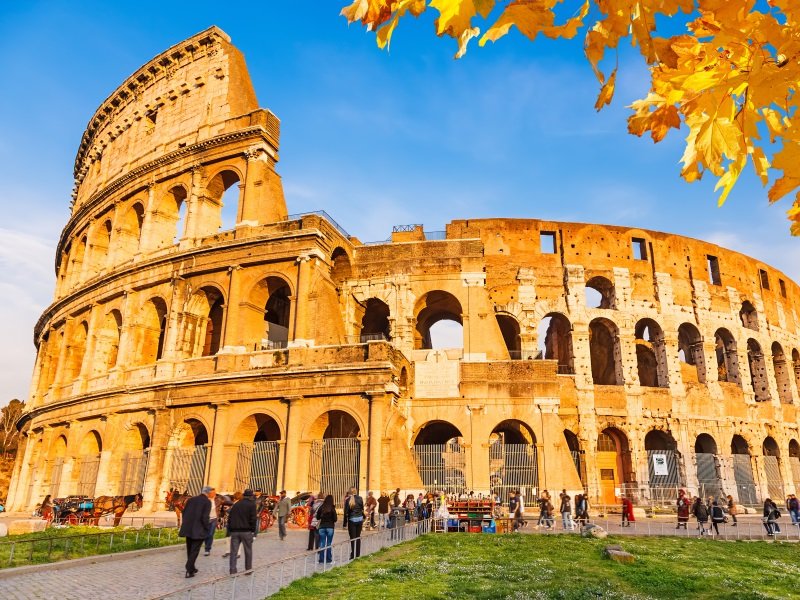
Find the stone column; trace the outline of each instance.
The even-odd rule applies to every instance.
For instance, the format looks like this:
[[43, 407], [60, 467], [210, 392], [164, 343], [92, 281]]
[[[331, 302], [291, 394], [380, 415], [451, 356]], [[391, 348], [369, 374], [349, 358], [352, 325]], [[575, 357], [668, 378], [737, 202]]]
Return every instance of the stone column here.
[[296, 300], [291, 304], [294, 308], [292, 326], [292, 333], [288, 344], [290, 347], [297, 346], [314, 346], [314, 340], [310, 338], [310, 332], [309, 321], [311, 317], [308, 310], [309, 299], [308, 296], [308, 288], [310, 281], [313, 256], [307, 255], [301, 255], [296, 260], [298, 267], [297, 289], [295, 294]]
[[226, 462], [225, 446], [228, 430], [229, 403], [219, 403], [213, 405], [215, 412], [213, 429], [210, 439], [210, 448], [211, 456], [206, 483], [220, 490], [225, 489], [222, 484], [233, 483], [233, 477], [231, 472], [235, 471], [235, 463]]
[[244, 343], [244, 334], [241, 330], [243, 321], [241, 314], [240, 305], [247, 300], [243, 295], [241, 283], [242, 268], [238, 265], [233, 265], [228, 269], [229, 283], [228, 296], [225, 308], [225, 322], [221, 347], [219, 354], [232, 353], [242, 353], [249, 350]]
[[387, 407], [391, 404], [391, 396], [387, 394], [380, 394], [371, 396], [371, 414], [369, 446], [370, 467], [366, 490], [379, 491], [382, 484], [382, 446], [383, 440], [382, 431]]
[[170, 432], [170, 420], [169, 411], [165, 409], [157, 409], [149, 413], [152, 417], [150, 450], [143, 491], [144, 509], [151, 512], [163, 510], [169, 479], [167, 456], [167, 449]]

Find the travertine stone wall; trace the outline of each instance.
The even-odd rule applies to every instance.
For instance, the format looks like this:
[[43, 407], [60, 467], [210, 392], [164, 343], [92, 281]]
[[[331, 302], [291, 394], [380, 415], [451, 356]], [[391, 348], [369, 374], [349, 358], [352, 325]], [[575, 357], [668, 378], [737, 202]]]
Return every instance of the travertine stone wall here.
[[[227, 491], [251, 483], [241, 470], [255, 443], [271, 443], [276, 456], [270, 486], [300, 491], [335, 481], [331, 458], [319, 459], [322, 440], [354, 439], [356, 450], [340, 453], [361, 488], [415, 490], [440, 486], [496, 493], [517, 483], [529, 496], [544, 488], [588, 491], [594, 503], [616, 502], [625, 493], [639, 502], [664, 502], [681, 486], [698, 493], [730, 493], [749, 503], [794, 490], [800, 483], [798, 286], [782, 273], [759, 261], [699, 240], [625, 227], [515, 219], [458, 220], [448, 224], [446, 234], [430, 235], [420, 226], [399, 227], [388, 242], [367, 245], [349, 235], [325, 213], [288, 217], [278, 173], [279, 120], [257, 104], [242, 55], [219, 29], [211, 27], [150, 60], [108, 97], [91, 119], [76, 157], [74, 203], [57, 248], [55, 297], [33, 332], [38, 352], [26, 413], [19, 424], [25, 435], [7, 505], [26, 510], [47, 494], [144, 492], [147, 508], [157, 509], [170, 486], [185, 484], [178, 472], [184, 458], [204, 447], [198, 478]], [[452, 348], [433, 350], [431, 328], [444, 319], [460, 323], [463, 340]], [[236, 223], [221, 229], [222, 198], [236, 190]], [[653, 453], [669, 456], [669, 474], [654, 472]], [[433, 481], [424, 466], [440, 465], [447, 481]], [[752, 480], [742, 479], [741, 455], [751, 467]], [[711, 475], [702, 469], [703, 455], [713, 455]], [[503, 457], [522, 452], [524, 466]]]

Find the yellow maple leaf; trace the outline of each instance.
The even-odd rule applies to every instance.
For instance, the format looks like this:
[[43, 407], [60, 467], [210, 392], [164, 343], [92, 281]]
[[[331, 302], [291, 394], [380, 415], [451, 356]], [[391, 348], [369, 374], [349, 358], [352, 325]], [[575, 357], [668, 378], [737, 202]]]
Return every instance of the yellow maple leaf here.
[[617, 70], [615, 67], [608, 79], [602, 87], [595, 104], [595, 108], [598, 112], [605, 106], [609, 104], [613, 98], [615, 87]]

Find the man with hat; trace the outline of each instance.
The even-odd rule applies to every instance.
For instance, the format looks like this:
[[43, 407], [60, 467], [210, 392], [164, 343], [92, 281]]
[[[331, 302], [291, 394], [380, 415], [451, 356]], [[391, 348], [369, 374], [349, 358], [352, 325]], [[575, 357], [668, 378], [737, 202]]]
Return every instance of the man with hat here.
[[204, 486], [200, 494], [189, 499], [184, 507], [179, 535], [186, 538], [187, 561], [185, 578], [193, 577], [198, 572], [195, 565], [200, 549], [209, 533], [210, 527], [210, 516], [213, 506], [213, 499], [215, 495], [214, 487]]
[[252, 570], [252, 551], [253, 541], [258, 522], [254, 494], [251, 489], [246, 489], [241, 499], [232, 506], [228, 514], [228, 529], [231, 539], [231, 546], [229, 560], [229, 566], [231, 575], [237, 573], [238, 552], [240, 544], [244, 547], [245, 565], [246, 570]]
[[286, 495], [286, 491], [282, 490], [280, 493], [280, 499], [274, 509], [273, 514], [277, 516], [279, 528], [279, 538], [283, 542], [287, 534], [286, 531], [286, 523], [291, 510], [291, 503], [289, 499]]

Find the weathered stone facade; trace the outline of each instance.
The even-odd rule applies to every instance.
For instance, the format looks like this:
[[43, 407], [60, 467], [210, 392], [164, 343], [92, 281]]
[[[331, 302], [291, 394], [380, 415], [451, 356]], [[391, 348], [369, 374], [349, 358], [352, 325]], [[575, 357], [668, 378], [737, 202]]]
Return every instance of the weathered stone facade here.
[[[445, 235], [426, 234], [420, 226], [398, 228], [387, 242], [363, 245], [324, 214], [288, 216], [278, 174], [279, 120], [258, 105], [242, 56], [219, 29], [211, 28], [165, 51], [138, 70], [103, 103], [89, 123], [76, 159], [73, 211], [58, 243], [56, 297], [35, 328], [37, 359], [8, 506], [27, 510], [45, 494], [112, 494], [143, 490], [147, 507], [159, 509], [167, 489], [209, 482], [224, 491], [255, 484], [272, 489], [337, 491], [349, 477], [363, 489], [465, 488], [485, 492], [511, 487], [588, 490], [594, 502], [612, 502], [625, 492], [642, 501], [671, 498], [677, 485], [704, 493], [732, 493], [746, 503], [792, 491], [800, 484], [798, 287], [782, 273], [756, 260], [699, 240], [623, 227], [509, 219], [458, 220], [448, 224]], [[431, 350], [431, 327], [443, 319], [462, 324], [463, 348]], [[221, 217], [228, 189], [237, 190], [235, 223], [226, 229]]]

